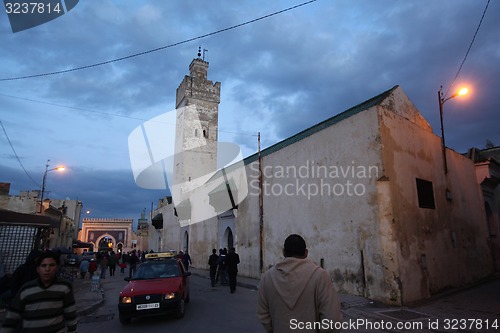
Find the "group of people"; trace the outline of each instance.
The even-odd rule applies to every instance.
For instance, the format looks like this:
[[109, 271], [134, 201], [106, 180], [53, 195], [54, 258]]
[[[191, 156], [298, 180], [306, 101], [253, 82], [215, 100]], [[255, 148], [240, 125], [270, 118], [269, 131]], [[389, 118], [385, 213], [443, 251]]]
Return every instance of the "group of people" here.
[[113, 251], [95, 254], [94, 257], [89, 260], [85, 258], [80, 262], [79, 270], [81, 279], [85, 278], [88, 272], [91, 280], [96, 272], [100, 269], [99, 276], [101, 279], [105, 279], [108, 271], [109, 271], [109, 276], [115, 276], [117, 266], [120, 267], [121, 274], [125, 274], [125, 268], [129, 267], [129, 277], [132, 277], [140, 260], [135, 250], [128, 253], [121, 253], [117, 254]]
[[80, 278], [83, 279], [85, 278], [87, 273], [89, 273], [89, 278], [92, 279], [96, 271], [100, 270], [99, 276], [101, 279], [105, 279], [107, 270], [109, 269], [109, 275], [112, 276], [115, 274], [116, 268], [119, 258], [114, 251], [107, 253], [99, 253], [89, 260], [90, 259], [84, 258], [82, 259], [79, 266]]
[[229, 285], [231, 293], [234, 293], [236, 289], [236, 282], [238, 269], [238, 265], [240, 261], [239, 255], [235, 252], [235, 248], [231, 247], [228, 252], [227, 248], [219, 249], [219, 255], [217, 255], [217, 250], [212, 248], [212, 253], [209, 257], [208, 262], [210, 269], [210, 274], [211, 286], [214, 288], [219, 280], [221, 286], [225, 286]]
[[[88, 272], [91, 280], [95, 274], [99, 274], [100, 279], [105, 279], [108, 271], [109, 271], [109, 276], [114, 276], [116, 271], [117, 266], [120, 267], [120, 273], [125, 275], [125, 268], [129, 268], [128, 274], [131, 279], [137, 268], [137, 265], [146, 260], [144, 255], [154, 252], [151, 250], [150, 252], [133, 250], [127, 253], [121, 253], [117, 254], [113, 251], [101, 253], [96, 253], [92, 259], [83, 259], [80, 263], [79, 270], [81, 279], [85, 278]], [[177, 254], [177, 258], [181, 259], [187, 271], [192, 262], [189, 253], [181, 251]]]

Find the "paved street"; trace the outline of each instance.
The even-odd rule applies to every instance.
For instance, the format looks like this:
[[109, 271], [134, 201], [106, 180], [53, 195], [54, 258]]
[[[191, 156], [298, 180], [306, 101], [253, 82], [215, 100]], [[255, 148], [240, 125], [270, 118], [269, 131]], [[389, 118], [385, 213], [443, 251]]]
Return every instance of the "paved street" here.
[[[74, 286], [80, 320], [80, 330], [87, 331], [103, 330], [111, 332], [145, 329], [152, 333], [168, 330], [183, 332], [221, 332], [221, 328], [233, 332], [264, 332], [255, 316], [257, 279], [238, 278], [239, 286], [235, 294], [230, 294], [227, 286], [211, 288], [207, 270], [191, 269], [193, 275], [191, 279], [192, 286], [191, 301], [187, 306], [185, 318], [179, 320], [171, 318], [151, 318], [135, 320], [130, 326], [122, 326], [117, 319], [117, 307], [118, 293], [126, 283], [120, 274], [102, 281], [101, 290], [92, 293], [90, 280], [74, 280]], [[465, 290], [452, 292], [415, 307], [389, 307], [358, 296], [341, 295], [345, 328], [342, 332], [500, 332], [500, 275], [488, 281]], [[0, 320], [3, 320], [4, 313], [0, 313]], [[396, 328], [399, 325], [406, 328]]]
[[[412, 307], [389, 307], [362, 297], [342, 294], [341, 298], [344, 317], [344, 332], [500, 332], [500, 275], [488, 281], [465, 290], [448, 293], [423, 304]], [[125, 282], [121, 279], [108, 279], [103, 282], [105, 301], [92, 316], [82, 317], [84, 322], [94, 317], [93, 323], [81, 323], [93, 327], [106, 327], [107, 331], [126, 330], [132, 328], [144, 327], [153, 332], [166, 328], [189, 332], [193, 331], [220, 332], [220, 324], [211, 324], [222, 322], [234, 332], [264, 332], [255, 317], [256, 297], [255, 290], [258, 286], [258, 280], [239, 277], [238, 282], [239, 286], [236, 295], [229, 294], [227, 287], [209, 288], [208, 271], [191, 268], [193, 275], [191, 280], [193, 285], [192, 300], [187, 308], [186, 315], [182, 320], [155, 318], [137, 320], [130, 327], [121, 327], [116, 316], [116, 296]]]
[[262, 328], [255, 315], [256, 301], [256, 291], [246, 288], [239, 288], [235, 294], [229, 294], [229, 287], [219, 287], [211, 288], [209, 280], [195, 275], [191, 276], [191, 301], [186, 306], [186, 313], [183, 319], [176, 319], [172, 317], [152, 317], [135, 319], [130, 325], [124, 326], [119, 323], [117, 309], [118, 293], [126, 283], [121, 276], [117, 275], [113, 278], [108, 277], [102, 284], [104, 291], [104, 302], [92, 313], [80, 317], [79, 331], [84, 332], [104, 331], [109, 332], [129, 332], [145, 331], [149, 333], [172, 332], [202, 332], [211, 333], [230, 332], [247, 333], [262, 332]]

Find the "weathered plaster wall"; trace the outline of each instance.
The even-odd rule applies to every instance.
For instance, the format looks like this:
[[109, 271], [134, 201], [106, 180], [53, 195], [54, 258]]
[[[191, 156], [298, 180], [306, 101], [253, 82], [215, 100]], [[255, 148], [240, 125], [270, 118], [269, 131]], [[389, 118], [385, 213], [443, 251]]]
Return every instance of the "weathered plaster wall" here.
[[[385, 265], [378, 221], [378, 206], [377, 181], [381, 169], [380, 142], [376, 112], [372, 110], [359, 113], [269, 155], [263, 157], [264, 227], [264, 267], [267, 268], [281, 260], [284, 239], [291, 233], [302, 234], [308, 245], [310, 259], [324, 266], [330, 273], [338, 289], [343, 292], [387, 299], [386, 295], [391, 294], [393, 286], [383, 282], [389, 265]], [[238, 214], [239, 238], [254, 246], [253, 251], [240, 251], [240, 256], [248, 261], [258, 259], [259, 238], [258, 227], [259, 216], [257, 175], [259, 165], [255, 162], [248, 166], [249, 196], [243, 202]], [[258, 269], [253, 266], [240, 268], [242, 274], [253, 276]]]
[[[39, 205], [36, 203], [39, 202], [39, 197], [27, 196], [16, 196], [2, 195], [0, 198], [0, 208], [22, 213], [33, 214], [37, 212], [37, 205], [39, 210]], [[28, 194], [27, 192], [24, 193]]]
[[174, 204], [170, 204], [161, 207], [155, 210], [155, 214], [162, 213], [163, 221], [163, 228], [161, 234], [161, 244], [160, 246], [162, 251], [173, 250], [177, 251], [181, 250], [181, 245], [180, 226], [177, 218], [174, 214]]
[[[448, 172], [446, 176], [444, 170], [440, 138], [433, 134], [429, 126], [422, 125], [415, 107], [401, 94], [396, 94], [394, 99], [380, 108], [380, 130], [384, 164], [384, 173], [390, 186], [390, 195], [393, 209], [392, 238], [398, 248], [396, 260], [399, 264], [399, 273], [395, 278], [399, 281], [401, 290], [401, 303], [407, 303], [424, 299], [447, 288], [457, 287], [474, 281], [491, 273], [491, 261], [485, 237], [484, 212], [478, 187], [475, 183], [474, 166], [470, 160], [451, 150], [447, 150]], [[417, 195], [416, 178], [432, 181], [436, 209], [420, 208]], [[447, 199], [446, 190], [450, 191], [451, 199]], [[419, 121], [408, 121], [412, 119]]]
[[208, 257], [211, 253], [212, 248], [218, 249], [217, 244], [217, 217], [213, 217], [202, 222], [193, 224], [185, 227], [185, 229], [189, 234], [189, 251], [193, 264], [193, 266], [201, 268], [208, 269]]
[[248, 195], [238, 206], [236, 221], [237, 237], [236, 250], [240, 256], [239, 274], [243, 276], [254, 277], [260, 277], [260, 232], [259, 225], [260, 217], [259, 212], [258, 179], [259, 175], [258, 168], [258, 162], [254, 162], [245, 166], [247, 181], [248, 179]]

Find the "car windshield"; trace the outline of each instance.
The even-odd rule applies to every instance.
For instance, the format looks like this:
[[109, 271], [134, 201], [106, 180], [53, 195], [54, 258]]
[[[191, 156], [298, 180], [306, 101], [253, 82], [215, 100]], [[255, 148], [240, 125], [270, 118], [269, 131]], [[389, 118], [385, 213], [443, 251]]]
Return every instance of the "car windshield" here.
[[147, 263], [140, 266], [136, 272], [133, 277], [134, 280], [141, 279], [149, 279], [168, 278], [181, 276], [180, 275], [179, 269], [175, 261], [169, 261], [158, 262], [152, 263]]

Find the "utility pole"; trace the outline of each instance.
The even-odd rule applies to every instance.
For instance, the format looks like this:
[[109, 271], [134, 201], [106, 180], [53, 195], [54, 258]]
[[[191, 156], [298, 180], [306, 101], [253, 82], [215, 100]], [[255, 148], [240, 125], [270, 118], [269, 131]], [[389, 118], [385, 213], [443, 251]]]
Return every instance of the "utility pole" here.
[[260, 132], [258, 132], [258, 157], [259, 173], [258, 177], [259, 181], [259, 223], [260, 241], [259, 258], [259, 262], [260, 272], [263, 273], [264, 269], [264, 222], [263, 213], [264, 215], [263, 206], [263, 186], [262, 165], [260, 137]]

